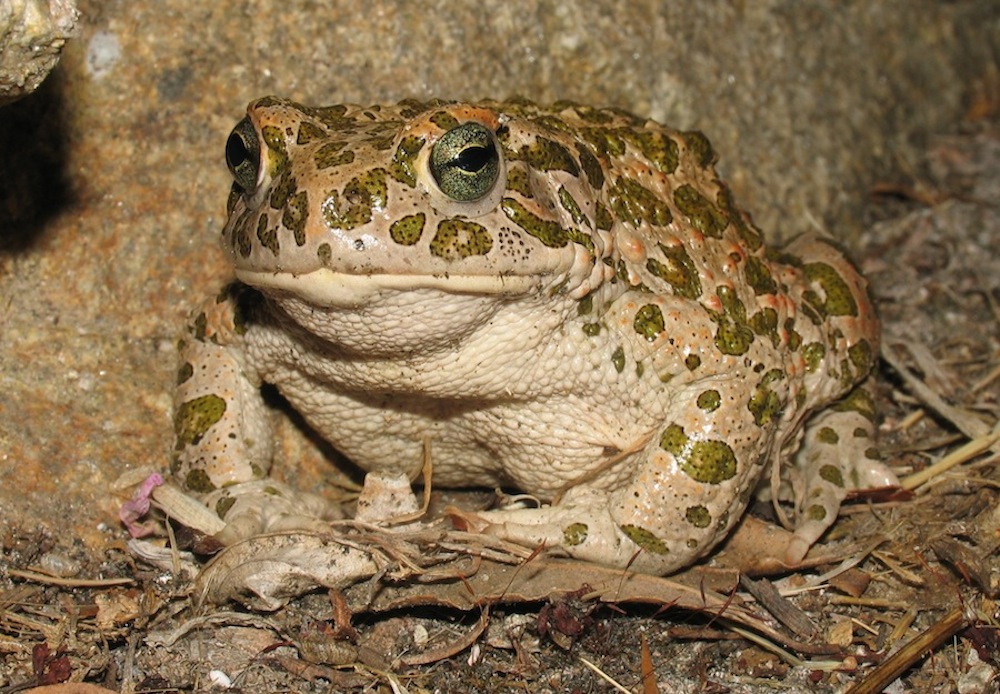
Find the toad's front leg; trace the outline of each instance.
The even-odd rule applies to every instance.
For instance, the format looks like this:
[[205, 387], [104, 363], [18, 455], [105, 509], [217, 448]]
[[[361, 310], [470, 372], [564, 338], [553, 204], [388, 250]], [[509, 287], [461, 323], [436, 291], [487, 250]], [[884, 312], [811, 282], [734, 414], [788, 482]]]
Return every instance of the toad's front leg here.
[[337, 516], [335, 507], [319, 497], [295, 492], [282, 485], [267, 479], [273, 452], [273, 432], [255, 372], [246, 362], [245, 343], [248, 326], [246, 315], [253, 301], [259, 298], [254, 291], [235, 282], [210, 300], [194, 315], [180, 344], [181, 362], [175, 394], [175, 449], [170, 471], [185, 489], [201, 498], [228, 524], [216, 538], [225, 544], [270, 530], [310, 527], [316, 519]]

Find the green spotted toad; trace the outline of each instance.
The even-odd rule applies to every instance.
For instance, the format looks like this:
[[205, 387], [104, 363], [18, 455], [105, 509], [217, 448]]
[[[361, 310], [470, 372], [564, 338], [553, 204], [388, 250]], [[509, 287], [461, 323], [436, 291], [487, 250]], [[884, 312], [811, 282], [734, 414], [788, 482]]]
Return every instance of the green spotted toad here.
[[[254, 102], [229, 138], [225, 154], [234, 179], [222, 241], [238, 279], [197, 313], [183, 342], [176, 411], [175, 476], [196, 494], [238, 488], [267, 477], [272, 455], [271, 429], [259, 386], [272, 383], [320, 435], [365, 470], [418, 476], [424, 439], [431, 441], [435, 486], [507, 486], [537, 497], [539, 505], [472, 513], [476, 528], [531, 547], [544, 545], [574, 557], [659, 574], [673, 572], [704, 555], [732, 529], [764, 476], [791, 482], [795, 535], [787, 557], [798, 560], [833, 521], [847, 489], [891, 483], [893, 475], [874, 458], [872, 400], [856, 386], [869, 372], [878, 349], [879, 325], [862, 278], [834, 246], [807, 236], [773, 252], [715, 174], [713, 150], [698, 132], [679, 132], [623, 112], [559, 103], [547, 108], [523, 101], [467, 103], [406, 101], [390, 106], [313, 108], [270, 96]], [[256, 530], [268, 526], [268, 492], [260, 492]], [[216, 494], [215, 508], [225, 517], [229, 496]]]

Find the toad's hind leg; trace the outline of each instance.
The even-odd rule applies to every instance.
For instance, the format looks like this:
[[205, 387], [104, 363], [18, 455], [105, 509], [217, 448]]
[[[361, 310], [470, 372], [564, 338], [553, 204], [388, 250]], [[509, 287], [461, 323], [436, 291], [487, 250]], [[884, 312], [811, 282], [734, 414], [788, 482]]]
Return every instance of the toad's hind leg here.
[[718, 378], [698, 392], [681, 393], [665, 424], [656, 431], [631, 463], [636, 472], [618, 489], [603, 489], [597, 481], [572, 487], [555, 505], [538, 508], [490, 511], [479, 514], [477, 519], [486, 523], [486, 532], [526, 546], [557, 546], [572, 557], [659, 575], [677, 571], [705, 554], [721, 540], [742, 515], [772, 445], [773, 424], [757, 425], [748, 409], [750, 394], [743, 379]]
[[887, 466], [880, 462], [875, 442], [875, 409], [871, 395], [860, 385], [842, 400], [812, 417], [805, 428], [802, 444], [795, 458], [799, 477], [793, 485], [796, 501], [795, 532], [784, 557], [787, 563], [796, 564], [804, 558], [810, 548], [835, 521], [842, 502], [849, 490], [891, 486], [898, 484], [897, 478]]

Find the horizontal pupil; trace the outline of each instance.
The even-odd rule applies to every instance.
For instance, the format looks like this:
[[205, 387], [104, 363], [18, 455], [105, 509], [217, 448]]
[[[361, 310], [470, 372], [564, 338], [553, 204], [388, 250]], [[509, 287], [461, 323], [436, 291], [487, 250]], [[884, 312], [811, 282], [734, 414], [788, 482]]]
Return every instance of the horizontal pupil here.
[[471, 172], [475, 172], [481, 170], [491, 159], [495, 157], [495, 148], [491, 145], [487, 147], [471, 145], [462, 150], [454, 160], [453, 165], [466, 171]]

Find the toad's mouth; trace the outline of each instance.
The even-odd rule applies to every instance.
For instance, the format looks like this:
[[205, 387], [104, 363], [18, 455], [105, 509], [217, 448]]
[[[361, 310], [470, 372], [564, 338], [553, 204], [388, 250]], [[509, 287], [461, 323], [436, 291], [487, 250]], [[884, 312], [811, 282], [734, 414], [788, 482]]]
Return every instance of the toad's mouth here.
[[542, 285], [542, 277], [527, 275], [458, 275], [454, 274], [434, 275], [369, 274], [363, 275], [336, 272], [327, 268], [322, 268], [307, 273], [265, 272], [237, 269], [235, 274], [239, 280], [264, 292], [295, 296], [306, 303], [321, 307], [351, 308], [365, 305], [389, 294], [425, 289], [433, 289], [448, 293], [506, 297], [525, 295], [539, 290]]

